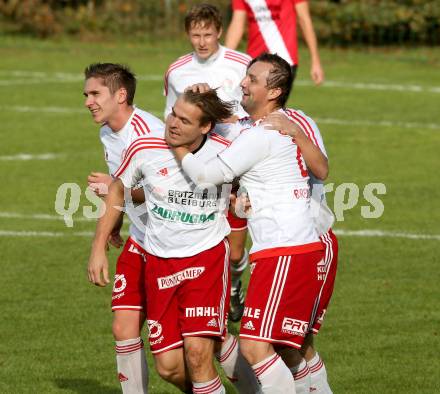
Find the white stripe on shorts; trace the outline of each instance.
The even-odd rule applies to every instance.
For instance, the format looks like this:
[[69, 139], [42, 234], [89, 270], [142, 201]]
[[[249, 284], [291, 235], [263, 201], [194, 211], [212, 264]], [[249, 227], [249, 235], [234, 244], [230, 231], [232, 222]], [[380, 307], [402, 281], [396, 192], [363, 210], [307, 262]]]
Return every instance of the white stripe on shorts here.
[[271, 337], [271, 330], [273, 326], [278, 306], [283, 292], [288, 270], [290, 263], [290, 256], [280, 256], [278, 260], [270, 292], [263, 316], [260, 332], [261, 337]]

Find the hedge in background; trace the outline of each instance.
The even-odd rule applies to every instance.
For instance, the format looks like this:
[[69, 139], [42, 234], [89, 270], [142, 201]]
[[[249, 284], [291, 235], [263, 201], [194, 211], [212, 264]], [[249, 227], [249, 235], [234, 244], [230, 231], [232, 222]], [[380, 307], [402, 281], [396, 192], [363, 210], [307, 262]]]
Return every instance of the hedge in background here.
[[350, 44], [354, 43], [376, 45], [409, 43], [414, 44], [420, 43], [432, 45], [440, 45], [440, 0], [402, 0], [398, 1], [380, 0], [343, 0], [338, 2], [320, 1], [310, 1], [316, 31], [320, 41], [335, 44]]
[[[184, 15], [191, 5], [201, 1], [189, 0], [0, 0], [0, 31], [10, 31], [30, 34], [42, 37], [64, 34], [84, 36], [127, 35], [144, 36], [152, 39], [176, 37], [182, 34]], [[339, 45], [358, 44], [378, 45], [407, 43], [436, 45], [440, 44], [440, 0], [403, 0], [397, 1], [381, 0], [362, 0], [316, 1], [310, 1], [315, 26], [320, 42]], [[211, 1], [222, 10], [226, 21], [230, 15], [230, 0]]]

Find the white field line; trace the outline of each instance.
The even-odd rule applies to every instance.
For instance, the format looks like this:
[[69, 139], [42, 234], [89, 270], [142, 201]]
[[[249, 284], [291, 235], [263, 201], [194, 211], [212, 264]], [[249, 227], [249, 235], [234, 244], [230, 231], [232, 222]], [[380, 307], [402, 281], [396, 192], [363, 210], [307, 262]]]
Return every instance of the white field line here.
[[[394, 238], [401, 238], [419, 240], [436, 240], [440, 241], [440, 234], [424, 234], [376, 230], [346, 230], [341, 229], [333, 231], [340, 236], [365, 237]], [[0, 236], [23, 237], [31, 237], [35, 236], [48, 237], [77, 236], [90, 236], [94, 233], [87, 231], [83, 232], [59, 232], [37, 231], [12, 231], [0, 230]], [[51, 220], [61, 221], [64, 220], [62, 216], [58, 215], [42, 214], [26, 214], [10, 212], [0, 212], [0, 218], [11, 219]], [[93, 219], [89, 219], [82, 217], [74, 217], [72, 221], [83, 222], [91, 222], [96, 221]]]
[[411, 233], [399, 232], [376, 230], [359, 230], [355, 231], [349, 230], [334, 230], [336, 235], [344, 236], [365, 237], [372, 237], [401, 238], [421, 240], [436, 240], [440, 241], [440, 234], [423, 234]]
[[[396, 127], [414, 129], [427, 129], [440, 130], [440, 124], [434, 123], [399, 122], [388, 121], [380, 120], [382, 121], [362, 120], [351, 120], [328, 118], [315, 118], [315, 121], [319, 124], [325, 124], [349, 126]], [[0, 110], [13, 112], [34, 113], [70, 114], [79, 114], [88, 115], [87, 109], [64, 107], [42, 107], [20, 106], [0, 106]], [[163, 116], [163, 112], [151, 111], [152, 114], [160, 118]]]
[[[35, 220], [64, 221], [64, 217], [60, 215], [40, 214], [27, 214], [12, 212], [0, 212], [0, 218], [11, 219], [26, 219]], [[83, 217], [72, 217], [73, 221], [84, 222], [94, 222], [96, 219], [90, 219]]]
[[[59, 72], [51, 73], [35, 71], [12, 70], [14, 71], [0, 70], [0, 86], [46, 83], [64, 83], [79, 82], [84, 80], [83, 74], [73, 73], [65, 73]], [[353, 82], [326, 80], [321, 88], [337, 88], [357, 90], [392, 91], [422, 93], [440, 93], [440, 86], [426, 86], [411, 84], [390, 84], [362, 82]], [[155, 74], [139, 75], [136, 78], [141, 81], [163, 81], [163, 75]], [[297, 80], [294, 85], [303, 86], [309, 86], [313, 85], [311, 81], [305, 80]]]
[[62, 155], [53, 153], [35, 154], [20, 153], [20, 154], [13, 155], [7, 156], [0, 156], [0, 161], [20, 161], [39, 160], [53, 160], [62, 157]]
[[378, 127], [376, 126], [385, 127], [393, 127], [415, 129], [440, 129], [440, 124], [432, 123], [401, 122], [385, 121], [358, 120], [349, 120], [329, 118], [315, 118], [314, 120], [319, 124], [341, 125], [352, 126], [365, 126]]

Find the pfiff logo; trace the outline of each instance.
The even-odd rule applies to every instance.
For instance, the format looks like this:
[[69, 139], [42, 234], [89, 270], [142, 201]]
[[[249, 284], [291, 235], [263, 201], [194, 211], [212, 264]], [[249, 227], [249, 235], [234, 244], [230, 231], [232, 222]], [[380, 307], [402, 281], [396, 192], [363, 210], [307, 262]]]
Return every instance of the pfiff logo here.
[[294, 335], [298, 335], [302, 337], [303, 337], [308, 333], [309, 329], [309, 324], [308, 322], [296, 319], [285, 317], [282, 323], [282, 326], [281, 331], [285, 333], [288, 333]]
[[114, 278], [113, 292], [118, 293], [124, 290], [125, 289], [127, 284], [124, 274], [116, 274]]
[[149, 335], [150, 339], [154, 339], [160, 336], [162, 332], [162, 328], [161, 324], [157, 321], [153, 320], [147, 320]]

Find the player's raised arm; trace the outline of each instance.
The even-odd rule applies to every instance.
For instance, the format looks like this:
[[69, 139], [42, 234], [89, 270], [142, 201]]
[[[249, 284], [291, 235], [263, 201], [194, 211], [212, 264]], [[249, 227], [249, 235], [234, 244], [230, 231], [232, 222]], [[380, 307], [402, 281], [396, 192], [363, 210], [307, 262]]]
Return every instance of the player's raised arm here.
[[124, 200], [124, 188], [122, 182], [118, 179], [113, 182], [109, 188], [109, 192], [104, 200], [104, 204], [102, 207], [105, 211], [102, 217], [99, 218], [96, 229], [88, 264], [88, 278], [91, 283], [100, 286], [105, 286], [109, 283], [108, 264], [108, 260], [106, 254], [106, 249], [107, 241], [112, 231], [119, 219]]

